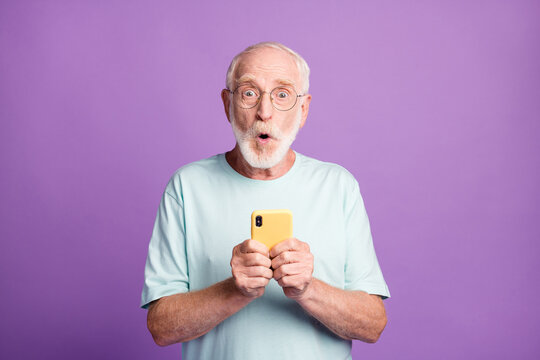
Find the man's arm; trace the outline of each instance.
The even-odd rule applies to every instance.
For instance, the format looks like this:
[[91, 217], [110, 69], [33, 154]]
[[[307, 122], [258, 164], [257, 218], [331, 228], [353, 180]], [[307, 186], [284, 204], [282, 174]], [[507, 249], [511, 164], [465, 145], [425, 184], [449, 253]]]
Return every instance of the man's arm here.
[[147, 325], [157, 345], [164, 346], [179, 342], [183, 342], [191, 340], [205, 334], [225, 319], [238, 311], [246, 305], [253, 299], [242, 295], [235, 286], [232, 277], [202, 290], [163, 297], [151, 303], [148, 310]]
[[150, 304], [147, 319], [148, 328], [157, 344], [163, 346], [179, 342], [189, 341], [205, 334], [221, 322], [241, 309], [256, 298], [264, 294], [265, 287], [272, 277], [271, 264], [266, 246], [253, 240], [246, 240], [234, 248], [231, 261], [232, 277], [202, 290], [168, 296], [158, 299]]
[[375, 343], [380, 336], [386, 325], [387, 321], [383, 302], [380, 296], [376, 295], [371, 295], [362, 291], [351, 291], [339, 289], [331, 286], [317, 279], [313, 279], [306, 292], [302, 297], [297, 300], [300, 305], [309, 313], [335, 333], [341, 337], [348, 340], [356, 339], [370, 343]]
[[313, 256], [310, 251], [308, 244], [293, 238], [278, 244], [272, 248], [270, 255], [274, 272], [274, 278], [283, 289], [285, 295], [297, 301], [305, 310], [339, 336], [348, 340], [356, 339], [372, 343], [377, 341], [387, 322], [384, 306], [381, 298], [377, 295], [371, 295], [361, 291], [352, 291], [336, 288], [312, 277], [313, 267]]

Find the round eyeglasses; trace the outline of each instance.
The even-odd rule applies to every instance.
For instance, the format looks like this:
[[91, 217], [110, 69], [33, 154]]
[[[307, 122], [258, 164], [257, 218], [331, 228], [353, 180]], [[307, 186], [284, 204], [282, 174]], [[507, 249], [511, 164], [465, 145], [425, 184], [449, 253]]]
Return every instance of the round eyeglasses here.
[[[305, 94], [298, 95], [292, 87], [284, 85], [275, 88], [269, 92], [271, 102], [274, 108], [280, 111], [287, 111], [292, 109], [295, 105], [299, 97], [305, 96]], [[249, 84], [239, 85], [234, 91], [229, 90], [229, 92], [233, 94], [233, 100], [240, 108], [249, 109], [254, 107], [259, 103], [262, 96], [265, 92], [261, 92], [256, 86]]]

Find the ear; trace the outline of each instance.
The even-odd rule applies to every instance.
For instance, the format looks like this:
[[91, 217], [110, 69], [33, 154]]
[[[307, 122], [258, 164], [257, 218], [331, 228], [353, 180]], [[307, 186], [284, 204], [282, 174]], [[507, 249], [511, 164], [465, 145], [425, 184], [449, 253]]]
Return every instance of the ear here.
[[307, 118], [309, 110], [309, 106], [311, 101], [312, 96], [309, 94], [307, 94], [304, 98], [304, 99], [301, 106], [302, 116], [300, 127], [301, 128], [303, 127]]
[[229, 122], [230, 122], [229, 112], [230, 100], [229, 96], [231, 95], [228, 89], [223, 89], [221, 93], [221, 97], [223, 102], [224, 108], [225, 113]]

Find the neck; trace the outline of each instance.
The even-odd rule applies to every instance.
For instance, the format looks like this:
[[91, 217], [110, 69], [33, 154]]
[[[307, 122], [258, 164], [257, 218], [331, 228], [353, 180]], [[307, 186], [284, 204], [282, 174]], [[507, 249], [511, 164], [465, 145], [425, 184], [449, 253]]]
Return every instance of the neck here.
[[235, 171], [244, 176], [252, 179], [261, 180], [270, 180], [278, 178], [286, 174], [292, 167], [295, 161], [296, 156], [294, 152], [290, 149], [281, 161], [273, 167], [266, 169], [254, 168], [245, 160], [240, 151], [240, 150], [237, 144], [233, 149], [225, 154], [226, 159], [228, 163]]

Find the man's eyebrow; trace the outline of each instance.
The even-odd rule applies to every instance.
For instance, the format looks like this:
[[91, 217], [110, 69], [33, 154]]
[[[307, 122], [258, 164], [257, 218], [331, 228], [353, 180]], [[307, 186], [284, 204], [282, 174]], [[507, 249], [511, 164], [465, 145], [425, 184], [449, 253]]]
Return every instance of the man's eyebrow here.
[[[255, 83], [256, 79], [255, 75], [249, 74], [243, 74], [241, 77], [236, 79], [236, 84], [251, 83]], [[281, 78], [280, 79], [276, 79], [275, 82], [281, 85], [286, 85], [290, 86], [295, 87], [295, 83], [289, 79]]]
[[289, 85], [294, 87], [295, 83], [292, 81], [288, 79], [277, 79], [276, 82], [282, 85]]
[[245, 74], [240, 77], [241, 78], [236, 79], [236, 84], [248, 82], [253, 82], [256, 80], [255, 76], [254, 76], [250, 74]]

